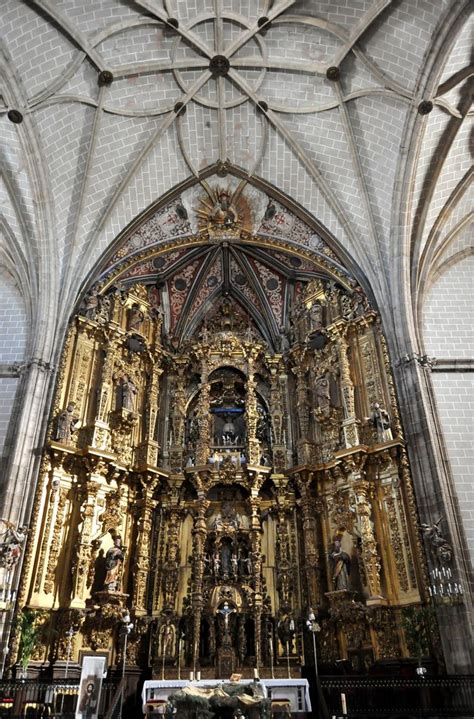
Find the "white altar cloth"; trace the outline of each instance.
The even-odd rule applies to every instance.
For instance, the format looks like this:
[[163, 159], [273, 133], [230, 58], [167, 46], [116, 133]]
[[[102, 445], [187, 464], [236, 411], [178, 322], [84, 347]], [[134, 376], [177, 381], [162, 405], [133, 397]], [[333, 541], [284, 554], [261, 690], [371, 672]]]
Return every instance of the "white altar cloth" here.
[[[308, 681], [304, 679], [286, 679], [260, 679], [259, 683], [263, 686], [263, 694], [274, 699], [285, 698], [289, 699], [292, 713], [305, 712], [311, 712], [311, 705]], [[225, 683], [229, 683], [229, 680], [217, 679], [204, 679], [199, 681], [179, 680], [148, 680], [144, 682], [142, 693], [143, 712], [145, 713], [147, 703], [157, 701], [167, 701], [170, 695], [176, 691], [188, 685], [197, 686], [201, 688], [212, 688]], [[252, 679], [241, 679], [239, 685], [247, 685], [253, 683]]]

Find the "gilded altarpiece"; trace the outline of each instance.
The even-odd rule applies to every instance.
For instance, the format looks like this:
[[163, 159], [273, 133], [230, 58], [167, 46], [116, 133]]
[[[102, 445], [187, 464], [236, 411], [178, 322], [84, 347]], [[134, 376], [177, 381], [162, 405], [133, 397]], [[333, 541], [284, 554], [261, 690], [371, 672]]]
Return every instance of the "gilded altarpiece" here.
[[[387, 350], [379, 319], [355, 281], [320, 262], [297, 273], [283, 270], [292, 256], [286, 247], [273, 247], [280, 255], [263, 273], [265, 246], [253, 257], [248, 237], [244, 256], [218, 243], [225, 230], [213, 236], [214, 264], [222, 262], [222, 282], [218, 271], [199, 270], [206, 282], [185, 297], [198, 270], [181, 262], [160, 282], [114, 272], [89, 292], [71, 322], [62, 357], [46, 449], [44, 453], [20, 591], [20, 605], [35, 610], [44, 639], [35, 650], [33, 666], [58, 665], [66, 658], [66, 632], [73, 628], [71, 661], [77, 662], [80, 650], [107, 651], [111, 665], [122, 660], [121, 626], [127, 609], [133, 621], [125, 663], [167, 678], [199, 671], [204, 676], [251, 675], [255, 667], [262, 676], [296, 674], [312, 657], [311, 638], [305, 627], [309, 610], [315, 610], [322, 630], [317, 639], [322, 663], [329, 666], [343, 658], [364, 669], [378, 661], [410, 657], [402, 621], [405, 607], [419, 607], [426, 601], [426, 575], [414, 498]], [[20, 636], [14, 635], [9, 663], [18, 657]], [[255, 278], [259, 271], [265, 280], [262, 290]]]

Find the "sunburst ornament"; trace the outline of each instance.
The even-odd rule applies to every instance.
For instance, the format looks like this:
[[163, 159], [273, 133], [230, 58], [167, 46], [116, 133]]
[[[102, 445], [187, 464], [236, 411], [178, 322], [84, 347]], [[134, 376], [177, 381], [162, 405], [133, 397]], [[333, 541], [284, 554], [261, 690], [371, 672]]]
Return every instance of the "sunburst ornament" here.
[[241, 231], [248, 228], [249, 211], [248, 204], [240, 194], [236, 199], [229, 190], [219, 187], [211, 189], [210, 194], [203, 199], [199, 200], [200, 206], [196, 211], [198, 219], [198, 224], [200, 232], [207, 232], [209, 236], [217, 239], [222, 238], [236, 237], [240, 236]]

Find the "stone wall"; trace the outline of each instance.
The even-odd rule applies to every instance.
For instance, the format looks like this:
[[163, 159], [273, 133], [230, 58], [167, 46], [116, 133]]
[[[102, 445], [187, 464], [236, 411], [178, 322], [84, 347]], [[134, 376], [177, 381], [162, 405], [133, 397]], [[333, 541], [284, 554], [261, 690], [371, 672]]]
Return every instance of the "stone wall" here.
[[[437, 370], [431, 374], [441, 426], [454, 480], [465, 532], [472, 562], [474, 563], [474, 485], [472, 481], [472, 468], [474, 460], [472, 433], [472, 419], [474, 415], [474, 373], [456, 371], [455, 360], [474, 360], [474, 305], [473, 298], [474, 256], [469, 256], [450, 266], [439, 276], [430, 289], [424, 309], [424, 331], [425, 349], [428, 355], [436, 357], [439, 363]], [[451, 360], [446, 366], [446, 371], [439, 371], [444, 368], [443, 360]]]

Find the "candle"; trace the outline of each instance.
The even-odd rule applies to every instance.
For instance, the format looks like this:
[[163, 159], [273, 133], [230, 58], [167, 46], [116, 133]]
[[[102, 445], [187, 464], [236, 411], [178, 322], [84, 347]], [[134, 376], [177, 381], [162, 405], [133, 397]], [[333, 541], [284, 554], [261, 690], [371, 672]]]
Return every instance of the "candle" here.
[[194, 681], [194, 672], [192, 671], [190, 671], [189, 675], [189, 679], [190, 681]]
[[259, 679], [258, 670], [257, 668], [254, 668], [253, 673], [254, 679]]
[[201, 673], [202, 672], [198, 671], [196, 673], [196, 681], [200, 681], [201, 679]]
[[343, 715], [347, 715], [347, 711], [346, 696], [344, 693], [341, 693], [341, 699], [342, 711]]

